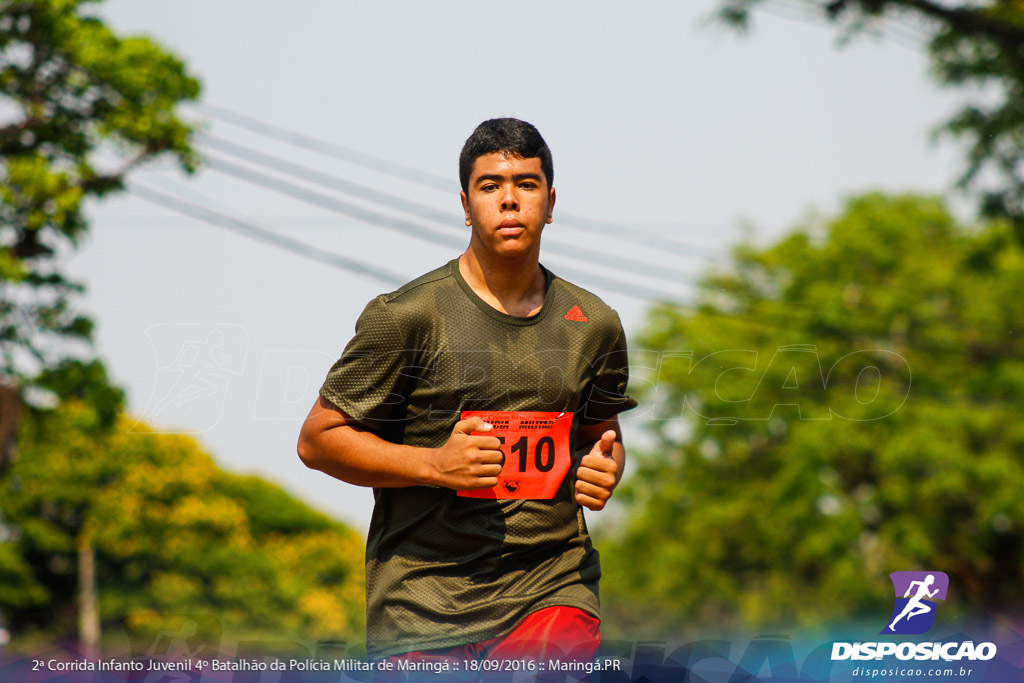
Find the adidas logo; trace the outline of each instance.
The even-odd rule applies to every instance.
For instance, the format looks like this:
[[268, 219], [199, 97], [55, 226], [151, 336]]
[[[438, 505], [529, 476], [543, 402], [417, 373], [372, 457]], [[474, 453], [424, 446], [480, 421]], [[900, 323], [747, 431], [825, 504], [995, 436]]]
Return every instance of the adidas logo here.
[[578, 306], [574, 305], [565, 315], [564, 318], [568, 320], [585, 322], [589, 320], [583, 313]]

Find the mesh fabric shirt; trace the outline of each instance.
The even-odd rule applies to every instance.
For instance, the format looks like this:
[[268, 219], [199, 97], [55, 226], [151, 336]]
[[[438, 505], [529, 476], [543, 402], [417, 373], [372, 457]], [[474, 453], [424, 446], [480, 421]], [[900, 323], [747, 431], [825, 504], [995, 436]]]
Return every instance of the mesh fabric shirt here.
[[477, 296], [462, 277], [456, 259], [392, 292], [371, 300], [357, 321], [355, 335], [330, 371], [319, 393], [375, 434], [391, 442], [433, 448], [444, 446], [463, 410], [554, 411], [574, 413], [570, 435], [573, 463], [552, 500], [499, 500], [458, 497], [453, 490], [437, 487], [377, 488], [366, 548], [367, 652], [375, 657], [472, 643], [502, 635], [533, 611], [553, 605], [574, 606], [598, 616], [599, 557], [592, 545], [580, 506], [574, 501], [575, 472], [583, 453], [576, 452], [575, 435], [580, 424], [601, 422], [637, 404], [625, 394], [628, 377], [625, 339], [617, 314], [594, 295], [544, 270], [548, 284], [544, 304], [535, 316], [517, 317], [497, 311]]

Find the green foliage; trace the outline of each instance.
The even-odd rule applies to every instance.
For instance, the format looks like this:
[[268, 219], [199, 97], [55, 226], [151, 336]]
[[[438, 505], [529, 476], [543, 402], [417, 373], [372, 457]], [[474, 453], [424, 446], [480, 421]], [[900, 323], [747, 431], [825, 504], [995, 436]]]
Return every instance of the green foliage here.
[[303, 505], [273, 485], [256, 477], [225, 474], [190, 437], [157, 434], [121, 415], [112, 429], [99, 428], [104, 418], [95, 400], [69, 400], [53, 411], [33, 411], [23, 422], [18, 459], [0, 483], [0, 510], [13, 539], [0, 545], [0, 603], [15, 634], [37, 629], [58, 637], [75, 633], [76, 550], [85, 543], [95, 549], [101, 620], [107, 631], [146, 614], [203, 613], [214, 615], [235, 637], [281, 639], [360, 638], [363, 628], [363, 542], [354, 531]]
[[[1024, 428], [1019, 415], [1024, 396], [1024, 298], [1024, 250], [1005, 223], [980, 229], [958, 226], [939, 200], [912, 196], [867, 195], [850, 200], [842, 214], [822, 225], [806, 226], [767, 248], [737, 247], [732, 266], [701, 281], [702, 305], [691, 314], [663, 308], [651, 313], [646, 332], [633, 347], [679, 352], [650, 373], [642, 403], [654, 411], [654, 450], [633, 459], [633, 473], [617, 495], [629, 501], [629, 517], [606, 552], [602, 596], [607, 624], [632, 636], [692, 633], [707, 627], [809, 625], [861, 617], [877, 620], [891, 607], [890, 571], [918, 569], [944, 570], [952, 579], [947, 616], [959, 609], [1010, 610], [1024, 606], [1024, 498], [1018, 494], [1024, 471]], [[638, 364], [656, 368], [650, 357]]]
[[186, 72], [182, 61], [145, 38], [119, 38], [87, 10], [91, 0], [5, 0], [0, 3], [0, 90], [7, 121], [0, 124], [0, 157], [4, 162], [0, 181], [0, 382], [23, 381], [67, 355], [66, 341], [89, 341], [92, 330], [91, 321], [73, 311], [72, 300], [82, 287], [64, 278], [54, 260], [61, 246], [77, 244], [88, 228], [83, 209], [85, 200], [121, 190], [124, 176], [135, 166], [163, 154], [172, 156], [189, 172], [196, 167], [196, 155], [189, 145], [192, 128], [174, 112], [178, 102], [197, 99], [200, 84]]
[[35, 384], [39, 387], [50, 391], [57, 396], [67, 399], [87, 402], [97, 417], [95, 430], [106, 430], [112, 427], [125, 405], [124, 391], [110, 382], [104, 365], [99, 360], [85, 361], [74, 359], [63, 359], [54, 367], [44, 369], [35, 379]]
[[[222, 472], [189, 438], [154, 434], [144, 425], [134, 425], [123, 415], [124, 393], [109, 383], [102, 363], [68, 359], [82, 354], [68, 342], [89, 342], [93, 321], [74, 310], [74, 298], [83, 288], [65, 278], [55, 258], [63, 247], [76, 246], [87, 232], [85, 201], [122, 190], [125, 175], [140, 164], [165, 155], [191, 173], [198, 159], [190, 144], [192, 126], [177, 114], [178, 103], [198, 99], [199, 85], [180, 60], [148, 39], [118, 37], [91, 12], [97, 0], [0, 0], [0, 90], [6, 119], [0, 122], [0, 383], [0, 409], [14, 412], [22, 403], [9, 398], [10, 386], [36, 385], [62, 400], [56, 410], [34, 409], [26, 414], [17, 446], [18, 456], [0, 480], [0, 605], [16, 634], [37, 628], [57, 638], [75, 632], [78, 552], [87, 547], [95, 552], [101, 622], [117, 627], [123, 618], [144, 624], [146, 613], [208, 612], [233, 633], [250, 637], [343, 638], [362, 632], [362, 542], [354, 532], [297, 502], [274, 485], [254, 477], [239, 477]], [[0, 471], [6, 460], [6, 433], [0, 429]], [[0, 426], [12, 433], [17, 420], [0, 420]]]
[[[950, 3], [931, 0], [801, 0], [801, 4], [838, 26], [845, 39], [860, 33], [886, 30], [889, 25], [901, 32], [925, 35], [934, 77], [942, 85], [964, 89], [967, 93], [967, 104], [941, 127], [941, 131], [968, 142], [967, 163], [959, 186], [978, 192], [982, 215], [991, 218], [1008, 218], [1012, 222], [1018, 240], [1024, 241], [1024, 4], [1014, 0], [965, 0]], [[749, 26], [751, 10], [772, 0], [720, 0], [719, 16], [722, 20], [743, 30]]]

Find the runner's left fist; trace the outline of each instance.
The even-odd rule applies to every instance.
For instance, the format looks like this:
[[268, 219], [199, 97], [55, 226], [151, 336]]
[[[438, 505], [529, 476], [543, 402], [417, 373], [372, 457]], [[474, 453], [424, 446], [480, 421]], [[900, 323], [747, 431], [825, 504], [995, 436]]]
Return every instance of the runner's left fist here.
[[577, 503], [591, 510], [598, 511], [602, 509], [610, 498], [619, 478], [618, 464], [612, 455], [617, 433], [611, 429], [603, 433], [601, 437], [581, 460], [577, 473], [575, 488], [575, 498]]

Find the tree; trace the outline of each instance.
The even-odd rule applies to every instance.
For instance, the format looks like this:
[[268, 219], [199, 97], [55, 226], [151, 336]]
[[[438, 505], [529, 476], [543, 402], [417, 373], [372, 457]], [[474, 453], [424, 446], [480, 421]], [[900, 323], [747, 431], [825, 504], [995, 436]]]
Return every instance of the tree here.
[[97, 0], [1, 0], [0, 5], [0, 89], [7, 121], [0, 123], [0, 156], [4, 165], [0, 181], [0, 410], [8, 415], [19, 406], [17, 387], [68, 355], [68, 342], [88, 342], [92, 331], [91, 319], [75, 311], [72, 299], [83, 287], [64, 278], [56, 261], [61, 247], [76, 246], [88, 229], [83, 207], [86, 200], [122, 190], [125, 175], [146, 161], [168, 154], [187, 171], [195, 169], [196, 155], [190, 146], [191, 127], [174, 109], [181, 102], [198, 98], [199, 85], [179, 60], [146, 38], [120, 38], [88, 11]]
[[57, 410], [29, 410], [23, 422], [19, 458], [0, 482], [0, 513], [14, 530], [13, 541], [0, 545], [0, 604], [15, 635], [44, 632], [50, 640], [74, 634], [83, 610], [67, 597], [84, 594], [81, 551], [90, 550], [98, 635], [120, 625], [145, 626], [145, 614], [212, 613], [228, 632], [238, 637], [264, 639], [360, 638], [364, 627], [362, 541], [357, 533], [302, 504], [274, 485], [254, 476], [231, 475], [219, 469], [189, 436], [156, 434], [118, 413], [113, 428], [106, 428], [96, 400], [68, 399]]
[[[941, 3], [936, 0], [796, 0], [796, 4], [839, 26], [845, 38], [864, 32], [883, 31], [889, 25], [922, 36], [930, 54], [933, 76], [944, 86], [960, 88], [969, 93], [968, 103], [939, 129], [968, 143], [967, 163], [959, 182], [960, 187], [978, 193], [981, 213], [985, 217], [1010, 219], [1018, 240], [1024, 242], [1024, 6], [1016, 0], [962, 0], [957, 3]], [[762, 5], [777, 4], [776, 0], [721, 0], [719, 14], [726, 22], [743, 29], [748, 26], [752, 9]]]
[[935, 569], [949, 573], [951, 584], [944, 617], [966, 608], [1007, 612], [1024, 606], [1024, 499], [1018, 493], [1024, 470], [1024, 427], [1019, 416], [1024, 394], [1024, 299], [1024, 251], [1005, 222], [980, 228], [960, 226], [937, 198], [873, 195], [851, 199], [840, 216], [796, 230], [770, 248], [737, 247], [731, 267], [701, 280], [701, 306], [690, 314], [667, 308], [654, 310], [635, 348], [677, 352], [637, 355], [636, 364], [650, 367], [641, 406], [656, 412], [652, 430], [656, 446], [640, 458], [621, 495], [628, 503], [628, 520], [607, 551], [602, 595], [608, 621], [631, 634], [689, 633], [698, 627], [775, 625], [784, 628], [887, 614], [893, 600], [887, 573], [908, 569]]
[[[198, 98], [199, 83], [186, 72], [182, 62], [145, 38], [119, 38], [89, 11], [97, 0], [0, 0], [0, 81], [4, 119], [0, 123], [0, 157], [4, 162], [0, 181], [0, 474], [11, 465], [26, 385], [47, 386], [60, 398], [84, 400], [73, 392], [86, 390], [101, 428], [110, 429], [124, 400], [121, 391], [108, 382], [101, 363], [81, 359], [92, 334], [92, 320], [76, 311], [72, 300], [84, 287], [63, 277], [57, 259], [62, 248], [76, 246], [88, 229], [83, 209], [85, 201], [119, 191], [128, 172], [146, 161], [168, 154], [190, 173], [197, 159], [189, 144], [192, 128], [174, 111], [179, 102]], [[91, 536], [86, 530], [76, 535], [77, 568], [81, 641], [87, 650], [99, 642], [99, 621], [94, 588], [95, 559]], [[32, 582], [10, 544], [0, 545], [0, 569], [18, 582], [30, 581], [20, 601], [24, 607], [45, 597], [44, 585]], [[26, 529], [0, 514], [0, 531], [7, 535], [24, 533]], [[62, 509], [74, 524], [85, 502], [79, 499]], [[23, 520], [29, 528], [45, 528], [46, 514], [35, 520]], [[60, 556], [47, 556], [60, 565]]]

